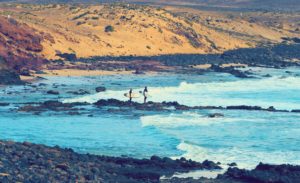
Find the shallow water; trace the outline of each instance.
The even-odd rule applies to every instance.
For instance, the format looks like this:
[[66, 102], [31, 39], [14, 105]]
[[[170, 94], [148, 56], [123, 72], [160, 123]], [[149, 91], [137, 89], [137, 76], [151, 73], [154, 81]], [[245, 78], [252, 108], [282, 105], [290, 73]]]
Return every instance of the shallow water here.
[[[57, 113], [49, 112], [38, 115], [16, 112], [16, 108], [25, 102], [33, 102], [57, 99], [66, 102], [74, 102], [79, 101], [93, 103], [100, 99], [111, 98], [126, 100], [123, 96], [131, 87], [137, 93], [145, 86], [149, 87], [151, 101], [177, 101], [188, 106], [205, 105], [223, 106], [234, 105], [256, 105], [264, 107], [273, 106], [278, 109], [300, 109], [300, 71], [295, 68], [284, 70], [253, 68], [252, 71], [256, 73], [256, 78], [250, 79], [238, 79], [230, 75], [211, 73], [203, 75], [179, 75], [169, 74], [145, 76], [128, 76], [62, 77], [51, 77], [40, 83], [46, 83], [46, 86], [30, 87], [19, 86], [0, 88], [0, 101], [12, 103], [9, 107], [0, 107], [0, 139], [11, 139], [17, 141], [27, 141], [72, 148], [81, 153], [91, 153], [118, 156], [122, 155], [141, 158], [156, 155], [172, 157], [185, 157], [200, 161], [207, 159], [220, 162], [224, 165], [235, 161], [240, 167], [252, 168], [260, 162], [279, 164], [283, 163], [300, 164], [300, 113], [276, 113], [259, 111], [221, 110], [196, 110], [185, 112], [157, 112], [123, 111], [113, 112], [89, 106], [81, 115], [70, 116], [63, 112]], [[83, 96], [72, 95], [67, 91], [76, 91], [80, 89], [89, 90], [91, 94]], [[45, 94], [48, 89], [58, 90], [62, 94], [58, 97]], [[109, 90], [102, 93], [95, 93], [94, 89], [98, 86], [104, 86]], [[207, 118], [210, 113], [221, 113], [225, 116], [221, 118]], [[262, 77], [268, 73], [273, 77]], [[136, 101], [143, 101], [139, 97]]]

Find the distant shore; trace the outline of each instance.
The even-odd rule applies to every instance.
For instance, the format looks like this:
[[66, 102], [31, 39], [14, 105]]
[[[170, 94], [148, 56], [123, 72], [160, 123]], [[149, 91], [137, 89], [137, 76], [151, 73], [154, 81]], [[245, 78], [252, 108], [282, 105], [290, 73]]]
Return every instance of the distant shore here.
[[26, 84], [20, 80], [20, 75], [23, 81], [27, 82], [31, 82], [46, 76], [86, 76], [105, 75], [159, 73], [162, 72], [168, 73], [191, 74], [202, 74], [208, 72], [219, 72], [228, 73], [240, 78], [247, 78], [251, 77], [251, 72], [238, 70], [241, 67], [257, 67], [281, 69], [289, 67], [300, 67], [299, 56], [300, 58], [299, 52], [300, 44], [296, 43], [291, 45], [285, 44], [279, 44], [270, 46], [254, 48], [231, 50], [233, 51], [227, 51], [222, 54], [180, 54], [168, 55], [146, 56], [121, 56], [117, 57], [109, 56], [104, 56], [85, 58], [76, 58], [76, 55], [72, 55], [73, 60], [66, 59], [72, 56], [67, 54], [65, 60], [53, 60], [39, 66], [21, 68], [18, 72], [11, 69], [6, 69], [6, 72], [2, 71], [0, 78], [0, 84], [8, 85], [19, 84]]

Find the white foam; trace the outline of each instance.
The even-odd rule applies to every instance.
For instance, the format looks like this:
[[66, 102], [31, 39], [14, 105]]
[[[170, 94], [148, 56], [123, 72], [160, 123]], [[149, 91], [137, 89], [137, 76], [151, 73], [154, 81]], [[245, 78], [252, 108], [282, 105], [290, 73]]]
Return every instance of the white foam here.
[[216, 162], [222, 162], [223, 166], [229, 163], [236, 162], [239, 168], [253, 169], [260, 162], [268, 163], [273, 164], [289, 164], [287, 163], [293, 164], [300, 165], [300, 157], [299, 153], [293, 152], [276, 151], [274, 152], [265, 152], [253, 151], [245, 149], [241, 149], [236, 147], [232, 148], [210, 149], [206, 149], [194, 144], [183, 142], [176, 147], [180, 150], [186, 152], [182, 156], [178, 157], [171, 157], [175, 159], [182, 157], [186, 157], [184, 158], [190, 159], [201, 162], [207, 159]]
[[222, 174], [226, 172], [226, 169], [223, 169], [219, 170], [202, 170], [192, 171], [185, 173], [178, 173], [174, 174], [171, 178], [175, 177], [182, 178], [188, 178], [192, 177], [194, 179], [198, 179], [203, 177], [212, 179], [216, 178], [219, 174]]
[[241, 122], [239, 121], [248, 122], [256, 122], [264, 120], [262, 119], [253, 119], [235, 118], [229, 117], [211, 118], [205, 115], [202, 115], [198, 113], [194, 112], [185, 112], [181, 113], [178, 114], [174, 113], [173, 113], [166, 115], [160, 115], [142, 116], [141, 118], [141, 122], [143, 127], [148, 126], [154, 126], [162, 128], [174, 128], [186, 126], [206, 126], [216, 124], [234, 122]]
[[226, 169], [221, 169], [219, 170], [200, 170], [192, 171], [184, 173], [176, 173], [170, 177], [163, 176], [159, 179], [164, 180], [166, 180], [171, 179], [175, 177], [180, 178], [188, 178], [199, 179], [203, 177], [208, 178], [214, 179], [215, 178], [220, 174], [222, 174], [226, 172]]

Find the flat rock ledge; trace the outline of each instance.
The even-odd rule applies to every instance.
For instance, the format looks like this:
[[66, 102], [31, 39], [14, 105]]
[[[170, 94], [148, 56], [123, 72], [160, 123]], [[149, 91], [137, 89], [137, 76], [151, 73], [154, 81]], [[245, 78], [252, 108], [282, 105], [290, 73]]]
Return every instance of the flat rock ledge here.
[[[215, 109], [226, 110], [239, 110], [256, 111], [279, 112], [287, 112], [300, 113], [300, 109], [288, 110], [281, 110], [277, 109], [272, 106], [268, 107], [269, 108], [264, 108], [260, 106], [250, 106], [246, 105], [230, 106], [222, 107], [224, 106], [188, 106], [180, 104], [176, 101], [172, 102], [154, 102], [140, 103], [136, 102], [122, 101], [115, 99], [102, 99], [92, 104], [95, 106], [101, 108], [108, 108], [113, 107], [126, 108], [138, 110], [143, 111], [164, 111], [177, 110], [181, 111], [194, 110]], [[84, 102], [64, 103], [59, 101], [46, 101], [39, 103], [26, 103], [22, 106], [18, 108], [18, 112], [32, 112], [38, 114], [42, 112], [50, 111], [61, 112], [68, 112], [71, 114], [75, 113], [79, 115], [79, 111], [84, 110], [84, 108], [77, 108], [81, 106], [93, 105], [88, 103]], [[11, 104], [5, 104], [6, 106]]]

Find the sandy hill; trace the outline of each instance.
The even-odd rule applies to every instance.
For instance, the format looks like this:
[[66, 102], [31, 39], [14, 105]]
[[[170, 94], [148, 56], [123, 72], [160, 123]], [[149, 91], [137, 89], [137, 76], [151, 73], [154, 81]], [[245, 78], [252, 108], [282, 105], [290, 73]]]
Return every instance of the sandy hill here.
[[37, 34], [43, 38], [41, 41], [42, 49], [39, 55], [48, 59], [57, 59], [57, 54], [62, 53], [73, 53], [80, 57], [85, 57], [111, 55], [115, 56], [128, 55], [151, 55], [185, 53], [197, 53], [201, 54], [214, 53], [220, 53], [227, 50], [249, 47], [254, 47], [260, 44], [281, 42], [283, 37], [299, 37], [299, 32], [296, 28], [298, 15], [291, 14], [291, 15], [255, 14], [224, 13], [201, 11], [189, 9], [170, 7], [161, 8], [129, 4], [80, 5], [51, 5], [1, 4], [0, 9], [0, 13], [4, 17], [9, 17], [29, 26]]
[[298, 0], [184, 0], [186, 1], [178, 0], [128, 0], [126, 1], [141, 2], [149, 3], [164, 4], [170, 4], [183, 5], [181, 6], [188, 5], [194, 5], [210, 7], [214, 7], [233, 8], [240, 9], [242, 10], [251, 9], [262, 10], [260, 9], [269, 10], [288, 10], [299, 11], [300, 9], [300, 1]]
[[195, 5], [213, 7], [224, 7], [231, 8], [250, 9], [254, 9], [277, 10], [293, 10], [300, 11], [300, 0], [184, 0], [186, 1], [178, 0], [1, 0], [0, 2], [8, 2], [31, 3], [43, 3], [41, 4], [50, 3], [105, 3], [120, 2], [141, 3], [154, 4], [152, 3], [159, 4], [165, 4], [188, 5]]

